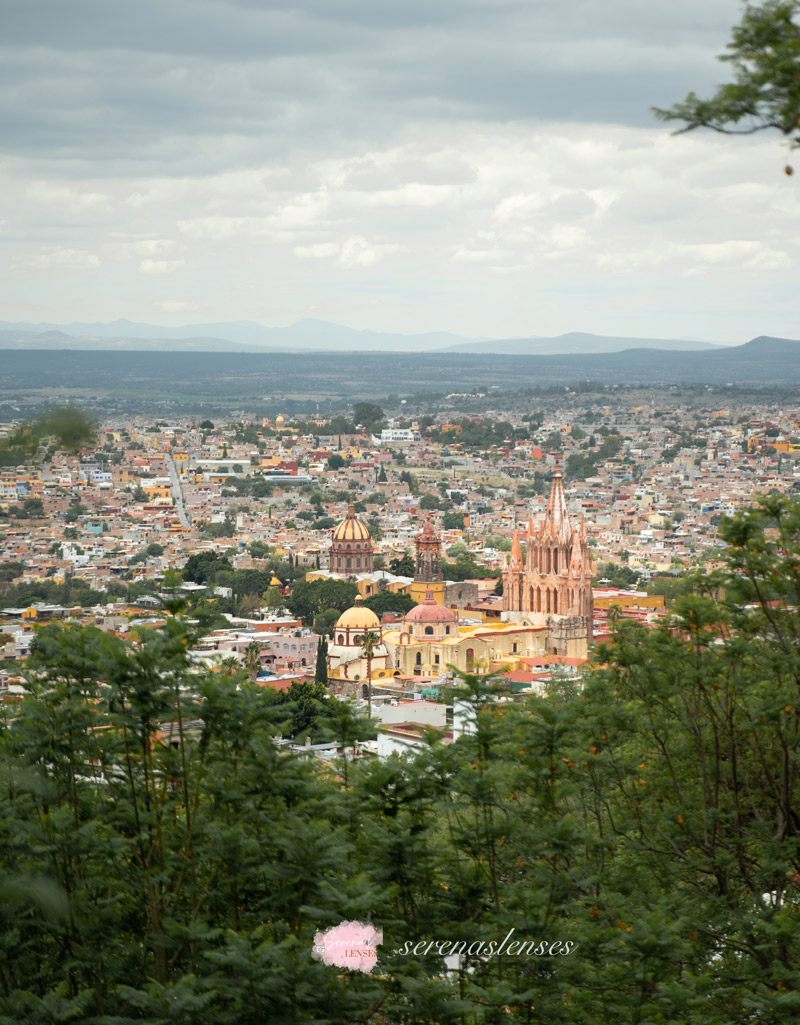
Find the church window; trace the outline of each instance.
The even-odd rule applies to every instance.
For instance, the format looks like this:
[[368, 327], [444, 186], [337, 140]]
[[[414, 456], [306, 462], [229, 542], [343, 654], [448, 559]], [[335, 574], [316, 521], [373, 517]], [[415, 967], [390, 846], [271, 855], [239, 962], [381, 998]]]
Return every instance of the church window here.
[[351, 562], [352, 562], [351, 558], [347, 558], [346, 561], [346, 565], [347, 569], [350, 569], [351, 567]]
[[448, 625], [445, 629], [445, 633], [449, 635], [450, 633], [450, 628]]
[[471, 647], [466, 650], [466, 663], [468, 668], [472, 667], [474, 663], [474, 651]]
[[518, 650], [518, 646], [517, 642], [514, 642], [512, 648], [512, 652], [517, 654]]
[[345, 545], [347, 551], [349, 551], [351, 550], [351, 546], [349, 543]]
[[355, 635], [353, 639], [353, 643], [357, 644], [361, 643], [362, 638], [361, 635]]
[[432, 626], [427, 626], [424, 631], [425, 635], [433, 635], [434, 631]]
[[416, 667], [420, 667], [422, 663], [422, 656], [420, 652], [417, 652], [416, 657], [415, 663]]
[[440, 664], [440, 655], [435, 653], [434, 658], [434, 662], [435, 666]]
[[345, 640], [344, 635], [339, 634], [337, 638], [337, 643], [341, 645], [345, 644]]

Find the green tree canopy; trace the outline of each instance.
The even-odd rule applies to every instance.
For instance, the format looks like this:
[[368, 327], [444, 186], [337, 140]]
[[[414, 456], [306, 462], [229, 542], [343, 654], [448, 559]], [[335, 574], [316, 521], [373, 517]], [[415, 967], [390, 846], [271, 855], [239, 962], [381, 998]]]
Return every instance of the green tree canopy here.
[[710, 99], [701, 99], [691, 91], [684, 101], [668, 109], [654, 108], [655, 116], [663, 121], [680, 121], [684, 123], [679, 133], [703, 127], [727, 134], [749, 134], [766, 129], [776, 129], [789, 139], [792, 147], [800, 146], [800, 2], [796, 0], [769, 0], [759, 5], [746, 4], [741, 23], [733, 29], [733, 40], [727, 46], [728, 52], [718, 58], [733, 67], [733, 81], [721, 86]]
[[404, 552], [402, 556], [391, 559], [389, 564], [390, 572], [395, 575], [402, 576], [413, 577], [416, 569], [413, 556], [409, 552]]
[[212, 583], [217, 573], [223, 571], [232, 571], [233, 567], [229, 559], [212, 552], [204, 552], [191, 555], [184, 566], [182, 571], [185, 580], [200, 584]]
[[316, 579], [312, 581], [299, 579], [294, 585], [287, 603], [291, 613], [307, 624], [312, 624], [316, 615], [328, 609], [335, 609], [340, 613], [353, 606], [358, 590], [356, 585], [344, 581], [332, 579]]
[[380, 617], [386, 612], [393, 612], [404, 614], [414, 607], [414, 600], [407, 594], [385, 590], [370, 596], [364, 600], [364, 606], [370, 609]]
[[[460, 673], [452, 697], [453, 736], [444, 743], [435, 729], [407, 757], [353, 757], [370, 730], [351, 704], [328, 697], [318, 684], [295, 684], [286, 695], [247, 683], [241, 670], [204, 672], [190, 656], [203, 631], [170, 616], [161, 630], [142, 627], [131, 641], [81, 625], [40, 627], [26, 670], [25, 696], [0, 718], [0, 1018], [4, 1021], [221, 1025], [376, 1022], [436, 1025], [647, 1025], [794, 1025], [800, 1008], [800, 540], [800, 504], [774, 495], [720, 525], [722, 568], [674, 603], [671, 618], [653, 628], [624, 620], [580, 677], [556, 677], [543, 695], [512, 701], [502, 678]], [[376, 973], [321, 964], [312, 954], [316, 934], [345, 920], [370, 922], [384, 931]], [[333, 740], [348, 751], [334, 771], [275, 745], [276, 736]], [[455, 947], [460, 963], [444, 964]]]
[[378, 405], [373, 403], [361, 401], [355, 404], [353, 410], [353, 419], [355, 423], [360, 423], [369, 429], [384, 420], [384, 410]]

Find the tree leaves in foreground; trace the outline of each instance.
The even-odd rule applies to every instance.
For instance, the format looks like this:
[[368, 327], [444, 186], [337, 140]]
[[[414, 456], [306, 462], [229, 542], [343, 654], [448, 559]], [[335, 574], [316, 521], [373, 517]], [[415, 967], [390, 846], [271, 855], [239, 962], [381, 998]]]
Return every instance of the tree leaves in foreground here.
[[[462, 1023], [789, 1025], [800, 1011], [800, 505], [770, 496], [754, 510], [722, 523], [727, 569], [675, 603], [672, 620], [654, 629], [623, 621], [580, 688], [563, 681], [550, 694], [518, 704], [503, 700], [502, 680], [464, 674], [454, 705], [456, 740], [447, 744], [433, 734], [415, 758], [349, 759], [335, 769], [287, 753], [274, 742], [287, 711], [264, 690], [233, 677], [193, 672], [185, 653], [197, 635], [176, 619], [132, 645], [91, 628], [43, 629], [29, 667], [29, 697], [7, 711], [0, 737], [0, 1022], [177, 1023], [181, 1025], [271, 1022]], [[310, 957], [315, 933], [345, 919], [369, 921], [384, 931], [373, 975], [327, 966]], [[327, 729], [350, 747], [365, 734], [348, 705], [336, 702]], [[316, 702], [303, 694], [292, 713], [308, 728]], [[489, 951], [511, 935], [501, 956]]]
[[87, 413], [75, 406], [50, 407], [34, 420], [19, 427], [0, 448], [0, 465], [17, 465], [34, 458], [41, 444], [49, 439], [61, 448], [74, 451], [85, 445], [93, 443], [96, 431], [96, 423]]
[[730, 52], [720, 56], [720, 60], [732, 64], [735, 81], [720, 86], [714, 96], [705, 100], [691, 92], [683, 102], [668, 109], [654, 108], [655, 116], [664, 121], [681, 120], [685, 125], [678, 133], [704, 127], [730, 134], [750, 134], [768, 128], [777, 129], [789, 140], [793, 148], [800, 146], [800, 2], [796, 0], [769, 0], [761, 5], [746, 5], [741, 24], [733, 28], [733, 40], [727, 47]]

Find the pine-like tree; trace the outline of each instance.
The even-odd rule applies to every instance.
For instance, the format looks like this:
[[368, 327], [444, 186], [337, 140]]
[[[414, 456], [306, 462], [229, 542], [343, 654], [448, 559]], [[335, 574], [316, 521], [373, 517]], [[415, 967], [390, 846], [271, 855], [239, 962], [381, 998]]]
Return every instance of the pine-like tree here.
[[328, 680], [328, 670], [327, 661], [328, 645], [327, 638], [324, 636], [319, 639], [317, 647], [315, 674], [315, 682], [327, 686]]

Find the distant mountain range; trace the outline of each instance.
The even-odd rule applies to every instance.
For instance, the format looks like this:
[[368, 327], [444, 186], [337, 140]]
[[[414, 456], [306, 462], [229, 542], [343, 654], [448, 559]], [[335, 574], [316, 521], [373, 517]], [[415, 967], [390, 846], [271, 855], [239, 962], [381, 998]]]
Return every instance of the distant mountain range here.
[[463, 342], [449, 347], [449, 351], [480, 353], [495, 353], [529, 355], [584, 354], [617, 352], [633, 349], [647, 349], [691, 351], [719, 349], [721, 346], [701, 341], [649, 338], [640, 338], [596, 335], [590, 333], [573, 332], [553, 337], [537, 337]]
[[69, 324], [0, 322], [0, 349], [56, 349], [118, 351], [239, 352], [297, 352], [308, 351], [331, 352], [368, 351], [389, 353], [418, 352], [444, 352], [533, 355], [594, 354], [637, 349], [698, 351], [720, 349], [717, 345], [704, 341], [606, 336], [584, 333], [569, 333], [560, 336], [498, 339], [469, 339], [445, 332], [412, 335], [354, 329], [318, 319], [303, 319], [287, 327], [268, 327], [253, 321], [224, 322], [170, 327], [122, 320], [105, 323], [78, 322]]
[[174, 406], [201, 408], [203, 403], [222, 401], [237, 408], [285, 396], [358, 400], [394, 394], [465, 392], [474, 389], [476, 382], [496, 389], [532, 388], [592, 381], [604, 384], [665, 385], [769, 386], [796, 389], [800, 386], [800, 342], [762, 336], [739, 346], [691, 351], [639, 348], [607, 352], [534, 355], [443, 350], [424, 352], [361, 351], [354, 357], [352, 351], [286, 351], [266, 350], [202, 352], [20, 348], [0, 351], [0, 393], [46, 389], [50, 392], [76, 390], [119, 396], [126, 401], [144, 395]]

